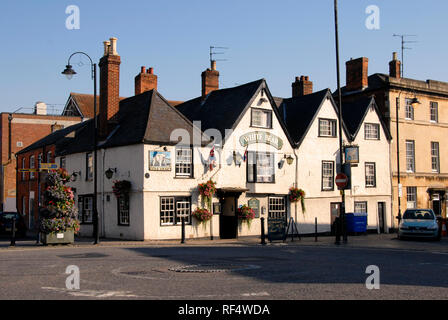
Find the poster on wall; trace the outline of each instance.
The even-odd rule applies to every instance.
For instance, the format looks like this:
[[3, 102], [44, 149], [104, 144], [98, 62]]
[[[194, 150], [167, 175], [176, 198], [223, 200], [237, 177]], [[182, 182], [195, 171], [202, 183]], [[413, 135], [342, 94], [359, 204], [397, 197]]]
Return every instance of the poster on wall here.
[[248, 202], [248, 206], [253, 209], [255, 214], [255, 218], [260, 218], [260, 201], [257, 199], [250, 199]]
[[171, 152], [151, 151], [149, 153], [149, 170], [154, 171], [171, 171]]

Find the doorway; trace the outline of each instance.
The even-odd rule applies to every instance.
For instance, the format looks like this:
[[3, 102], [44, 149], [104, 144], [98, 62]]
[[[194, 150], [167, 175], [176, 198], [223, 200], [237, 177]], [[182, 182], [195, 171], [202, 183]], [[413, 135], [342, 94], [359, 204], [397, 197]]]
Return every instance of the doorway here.
[[331, 234], [335, 236], [336, 232], [334, 224], [335, 220], [340, 216], [341, 211], [341, 207], [342, 203], [331, 203], [330, 214], [331, 214], [330, 221], [331, 230]]
[[386, 218], [386, 214], [385, 210], [386, 206], [386, 203], [382, 202], [378, 202], [378, 229], [380, 234], [386, 233], [387, 231]]
[[220, 234], [220, 239], [233, 239], [237, 238], [238, 222], [238, 218], [236, 213], [237, 201], [236, 196], [225, 196], [221, 201], [221, 208], [222, 206], [220, 217], [220, 228], [219, 226]]

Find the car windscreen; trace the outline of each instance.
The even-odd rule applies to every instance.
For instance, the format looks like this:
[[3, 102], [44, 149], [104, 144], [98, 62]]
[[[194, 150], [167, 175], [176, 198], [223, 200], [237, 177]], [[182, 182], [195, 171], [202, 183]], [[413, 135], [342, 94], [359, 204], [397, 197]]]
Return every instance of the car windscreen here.
[[431, 211], [427, 210], [408, 210], [404, 213], [403, 218], [403, 219], [408, 220], [433, 220], [435, 219], [434, 215]]

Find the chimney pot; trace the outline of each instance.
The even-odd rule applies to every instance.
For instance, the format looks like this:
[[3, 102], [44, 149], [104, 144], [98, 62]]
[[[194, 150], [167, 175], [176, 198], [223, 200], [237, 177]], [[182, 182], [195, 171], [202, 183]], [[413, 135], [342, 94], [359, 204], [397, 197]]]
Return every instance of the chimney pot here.
[[110, 41], [105, 41], [103, 42], [104, 46], [104, 56], [105, 56], [109, 55], [110, 45]]
[[154, 74], [154, 70], [152, 67], [148, 69], [148, 74], [152, 74], [150, 75]]
[[217, 61], [213, 60], [211, 62], [211, 70], [214, 70], [215, 72], [216, 68], [216, 62]]
[[141, 69], [141, 73], [146, 73], [146, 67], [142, 66]]
[[110, 38], [110, 50], [109, 54], [114, 55], [118, 55], [117, 50], [117, 38], [113, 37], [114, 38]]

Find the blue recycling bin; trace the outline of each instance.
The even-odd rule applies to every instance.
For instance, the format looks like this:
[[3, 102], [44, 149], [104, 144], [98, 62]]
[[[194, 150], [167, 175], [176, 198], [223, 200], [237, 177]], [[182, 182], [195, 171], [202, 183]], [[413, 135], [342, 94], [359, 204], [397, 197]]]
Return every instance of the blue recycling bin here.
[[346, 218], [347, 232], [350, 233], [366, 233], [367, 231], [367, 213], [348, 213], [346, 214]]

